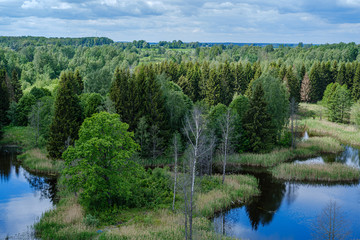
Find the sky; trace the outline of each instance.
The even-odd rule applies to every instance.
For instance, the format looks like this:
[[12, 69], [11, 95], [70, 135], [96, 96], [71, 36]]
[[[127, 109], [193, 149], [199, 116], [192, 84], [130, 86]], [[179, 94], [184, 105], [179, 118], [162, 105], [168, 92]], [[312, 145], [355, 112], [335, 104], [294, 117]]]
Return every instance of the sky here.
[[197, 41], [201, 42], [284, 43], [296, 43], [300, 42], [319, 44], [324, 43], [353, 42], [360, 43], [360, 0], [231, 0], [227, 1], [175, 0], [60, 0], [0, 0], [0, 36], [34, 36], [57, 37], [108, 37], [116, 41], [122, 41], [145, 40], [149, 42], [180, 40], [187, 42]]

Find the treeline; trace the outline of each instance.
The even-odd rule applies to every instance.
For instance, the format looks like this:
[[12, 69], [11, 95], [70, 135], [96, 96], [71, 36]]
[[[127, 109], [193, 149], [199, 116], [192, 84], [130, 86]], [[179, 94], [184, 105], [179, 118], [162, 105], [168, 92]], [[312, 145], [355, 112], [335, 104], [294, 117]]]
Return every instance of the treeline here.
[[38, 37], [28, 36], [16, 37], [12, 37], [0, 36], [0, 47], [8, 47], [16, 51], [29, 46], [35, 46], [57, 45], [59, 46], [63, 45], [68, 46], [85, 46], [90, 47], [114, 43], [114, 41], [108, 38], [104, 37], [94, 37], [72, 38], [54, 38]]

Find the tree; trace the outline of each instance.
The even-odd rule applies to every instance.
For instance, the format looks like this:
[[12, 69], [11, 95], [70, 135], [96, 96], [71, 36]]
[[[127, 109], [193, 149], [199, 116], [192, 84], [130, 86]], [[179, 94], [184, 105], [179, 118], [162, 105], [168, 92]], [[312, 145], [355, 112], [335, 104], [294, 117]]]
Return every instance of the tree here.
[[301, 84], [300, 96], [301, 100], [302, 101], [307, 103], [310, 102], [311, 98], [310, 94], [311, 90], [311, 86], [309, 77], [306, 72], [305, 74]]
[[297, 103], [301, 102], [300, 101], [300, 83], [295, 75], [293, 71], [293, 68], [290, 66], [287, 71], [285, 77], [287, 85], [287, 87], [289, 90], [290, 95], [289, 98], [290, 99], [294, 98]]
[[358, 64], [356, 70], [355, 75], [353, 80], [352, 93], [353, 100], [355, 101], [359, 100], [360, 96], [360, 64]]
[[8, 119], [7, 118], [6, 113], [9, 109], [10, 105], [9, 94], [6, 82], [6, 73], [5, 69], [1, 69], [0, 72], [0, 125], [4, 126], [5, 125], [8, 123]]
[[175, 208], [175, 204], [177, 185], [177, 177], [178, 161], [178, 157], [181, 146], [181, 138], [179, 133], [177, 132], [178, 133], [174, 133], [172, 141], [173, 146], [174, 160], [174, 182], [173, 199], [172, 209], [174, 212]]
[[325, 91], [323, 101], [326, 106], [328, 109], [328, 113], [329, 121], [337, 122], [342, 123], [348, 122], [350, 117], [350, 111], [352, 103], [352, 99], [350, 93], [350, 91], [348, 90], [346, 85], [341, 85], [337, 83], [333, 83], [335, 84], [329, 84], [326, 90]]
[[319, 62], [315, 62], [312, 67], [310, 71], [309, 77], [310, 81], [310, 87], [311, 85], [310, 92], [310, 101], [314, 103], [322, 99], [324, 90], [325, 90], [326, 84], [324, 88], [324, 80], [321, 76], [320, 72], [321, 68], [321, 66]]
[[[214, 142], [209, 143], [207, 138], [206, 129], [206, 122], [202, 115], [201, 111], [198, 107], [194, 107], [190, 115], [185, 118], [184, 132], [189, 142], [190, 154], [189, 159], [190, 157], [190, 171], [191, 187], [190, 194], [188, 218], [189, 218], [189, 239], [192, 240], [193, 218], [193, 214], [194, 206], [193, 202], [195, 190], [195, 185], [196, 169], [198, 161], [212, 148]], [[185, 218], [187, 219], [187, 214], [185, 214]], [[187, 199], [185, 199], [186, 205], [187, 203]], [[187, 232], [187, 224], [185, 227]]]
[[206, 89], [205, 100], [210, 106], [214, 106], [221, 102], [221, 81], [218, 76], [216, 70], [217, 69], [212, 68], [210, 71], [209, 78], [208, 82], [207, 80]]
[[232, 139], [234, 132], [234, 117], [233, 113], [229, 107], [224, 115], [219, 119], [220, 123], [221, 131], [221, 145], [223, 157], [223, 176], [222, 181], [223, 185], [225, 181], [225, 177], [227, 158], [228, 154], [230, 149], [231, 149]]
[[36, 98], [31, 94], [29, 93], [22, 96], [17, 105], [16, 112], [16, 125], [21, 126], [27, 126], [29, 122], [29, 115], [32, 109], [32, 107], [36, 102]]
[[273, 144], [275, 135], [275, 130], [272, 121], [271, 117], [267, 111], [267, 104], [265, 100], [264, 94], [265, 94], [261, 83], [256, 85], [255, 90], [250, 99], [249, 104], [249, 108], [245, 114], [243, 121], [244, 121], [244, 128], [246, 136], [249, 142], [248, 145], [248, 149], [254, 152], [265, 152], [270, 150]]
[[50, 127], [50, 135], [48, 140], [47, 149], [50, 157], [54, 159], [61, 158], [62, 154], [68, 146], [73, 144], [78, 137], [78, 132], [80, 127], [83, 120], [83, 116], [82, 109], [80, 105], [79, 99], [75, 91], [74, 82], [74, 76], [73, 72], [63, 72], [60, 77], [59, 89], [55, 100], [55, 108], [54, 117]]
[[234, 139], [233, 143], [234, 147], [234, 150], [238, 152], [242, 152], [247, 149], [246, 148], [247, 142], [248, 141], [244, 133], [243, 122], [244, 116], [247, 111], [249, 107], [249, 101], [247, 97], [243, 95], [239, 94], [241, 95], [235, 95], [232, 102], [230, 103], [229, 107], [232, 111], [235, 119], [234, 120], [234, 126], [235, 124], [234, 131]]
[[14, 101], [17, 102], [19, 101], [23, 94], [21, 87], [20, 80], [19, 82], [17, 71], [15, 70], [14, 69], [12, 73], [11, 84], [13, 89], [14, 95]]
[[35, 131], [35, 146], [38, 146], [40, 134], [40, 120], [41, 122], [40, 115], [42, 106], [42, 102], [38, 101], [32, 107], [32, 111], [31, 111], [29, 116], [30, 124], [33, 128]]
[[313, 223], [312, 226], [312, 237], [315, 239], [319, 239], [336, 240], [349, 239], [350, 235], [349, 223], [346, 218], [340, 207], [336, 202], [337, 201], [330, 200], [328, 204], [324, 208]]
[[80, 196], [81, 203], [89, 210], [96, 210], [105, 209], [115, 205], [120, 206], [129, 205], [133, 196], [133, 189], [136, 185], [138, 181], [136, 180], [142, 173], [141, 167], [129, 158], [137, 151], [139, 147], [133, 139], [133, 133], [127, 131], [128, 125], [120, 121], [119, 115], [102, 112], [93, 115], [92, 117], [86, 119], [82, 125], [79, 132], [79, 138], [76, 142], [75, 147], [70, 146], [64, 153], [65, 167], [63, 173], [66, 177], [65, 182], [72, 191], [81, 191]]

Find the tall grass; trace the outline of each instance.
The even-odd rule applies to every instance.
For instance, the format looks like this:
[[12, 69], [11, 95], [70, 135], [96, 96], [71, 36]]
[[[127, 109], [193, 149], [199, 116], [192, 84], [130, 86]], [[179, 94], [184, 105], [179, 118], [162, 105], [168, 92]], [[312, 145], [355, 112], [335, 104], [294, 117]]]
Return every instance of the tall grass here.
[[287, 180], [293, 180], [316, 181], [326, 181], [330, 182], [337, 181], [354, 181], [359, 180], [360, 176], [360, 170], [355, 168], [344, 165], [339, 163], [327, 164], [292, 164], [286, 163], [278, 166], [273, 169], [272, 173], [275, 178]]
[[249, 201], [253, 197], [260, 194], [258, 187], [258, 183], [255, 177], [247, 175], [228, 175], [225, 180], [225, 185], [218, 188], [214, 189], [207, 193], [202, 193], [198, 195], [196, 202], [197, 210], [201, 215], [209, 218], [214, 216], [215, 213], [228, 208], [232, 205], [237, 202], [242, 203]]
[[312, 119], [306, 119], [301, 121], [301, 124], [305, 125], [309, 134], [317, 136], [329, 136], [334, 138], [345, 144], [360, 147], [360, 131], [356, 126], [352, 125], [342, 124], [330, 122], [326, 120]]
[[[35, 226], [35, 230], [41, 239], [104, 239], [132, 239], [136, 240], [163, 239], [184, 239], [184, 215], [182, 209], [175, 212], [171, 211], [171, 206], [163, 208], [153, 209], [124, 209], [117, 213], [114, 217], [116, 225], [95, 227], [87, 226], [84, 222], [85, 213], [82, 207], [78, 203], [77, 198], [72, 194], [62, 190], [59, 194], [63, 196], [56, 208], [44, 214], [40, 221]], [[213, 231], [212, 222], [209, 218], [213, 216], [215, 212], [228, 207], [239, 200], [243, 202], [248, 200], [253, 196], [259, 194], [258, 185], [256, 178], [252, 176], [236, 175], [231, 175], [226, 177], [225, 185], [221, 184], [221, 176], [208, 177], [204, 180], [206, 183], [199, 184], [206, 189], [201, 189], [195, 200], [196, 212], [194, 215], [193, 224], [194, 230], [193, 235], [194, 239], [232, 239], [229, 237], [223, 236], [218, 234]], [[97, 232], [100, 228], [103, 232], [101, 233]]]
[[41, 173], [49, 175], [55, 175], [59, 173], [63, 166], [63, 162], [58, 160], [57, 161], [53, 161], [47, 158], [47, 152], [44, 146], [40, 147], [36, 146], [35, 143], [34, 130], [30, 127], [10, 127], [5, 127], [3, 138], [0, 142], [0, 145], [16, 145], [22, 149], [22, 153], [16, 158], [22, 162], [22, 166], [30, 172], [37, 173]]
[[297, 148], [293, 150], [291, 149], [285, 149], [275, 150], [272, 152], [264, 154], [254, 154], [250, 153], [242, 154], [236, 154], [229, 156], [228, 164], [238, 164], [242, 165], [251, 166], [272, 167], [284, 162], [292, 160], [296, 158], [302, 158], [315, 156], [321, 153], [337, 153], [342, 151], [343, 149], [339, 142], [329, 137], [313, 137], [306, 141], [298, 143]]

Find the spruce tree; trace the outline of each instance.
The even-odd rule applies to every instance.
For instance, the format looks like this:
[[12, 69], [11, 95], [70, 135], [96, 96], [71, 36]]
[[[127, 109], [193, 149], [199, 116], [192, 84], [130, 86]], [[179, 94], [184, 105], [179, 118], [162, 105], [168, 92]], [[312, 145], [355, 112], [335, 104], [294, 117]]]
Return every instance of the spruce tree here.
[[289, 99], [289, 100], [293, 98], [295, 99], [296, 103], [299, 103], [300, 101], [300, 83], [293, 71], [293, 69], [291, 66], [287, 69], [285, 79], [286, 77], [286, 83], [290, 94]]
[[214, 106], [221, 102], [221, 95], [220, 97], [221, 91], [221, 83], [219, 78], [217, 75], [216, 69], [214, 68], [213, 68], [210, 70], [209, 79], [207, 83], [206, 94], [205, 100], [210, 106]]
[[18, 78], [18, 74], [17, 74], [16, 70], [13, 70], [12, 74], [11, 83], [13, 90], [14, 99], [12, 99], [16, 102], [18, 102], [23, 95], [20, 82]]
[[311, 102], [316, 103], [316, 102], [321, 100], [323, 96], [324, 88], [324, 80], [321, 76], [320, 71], [321, 73], [321, 66], [319, 62], [315, 62], [312, 67], [309, 75], [311, 88], [310, 95]]
[[7, 124], [8, 124], [7, 111], [8, 111], [10, 106], [10, 102], [8, 88], [6, 82], [6, 73], [5, 69], [1, 69], [0, 72], [0, 125], [3, 126]]
[[50, 158], [57, 159], [61, 158], [62, 154], [67, 148], [68, 146], [73, 144], [78, 137], [78, 132], [83, 120], [83, 115], [78, 96], [77, 97], [76, 90], [74, 84], [76, 77], [73, 72], [62, 72], [60, 78], [59, 89], [54, 103], [55, 107], [55, 112], [53, 120], [50, 127], [50, 135], [48, 141], [47, 148]]
[[235, 74], [235, 92], [239, 93], [240, 94], [244, 94], [247, 88], [248, 82], [247, 84], [246, 80], [243, 67], [241, 62], [240, 62], [236, 65]]
[[76, 69], [74, 75], [74, 84], [75, 92], [78, 96], [79, 95], [83, 92], [84, 88], [84, 84], [82, 78], [78, 69]]
[[248, 150], [255, 152], [266, 152], [270, 150], [273, 144], [275, 137], [275, 132], [271, 117], [267, 112], [267, 104], [265, 100], [263, 87], [261, 83], [257, 84], [249, 102], [249, 108], [245, 114], [243, 121], [244, 125], [245, 134], [248, 141]]
[[219, 68], [220, 75], [219, 75], [221, 83], [221, 102], [226, 105], [227, 105], [231, 102], [234, 92], [234, 78], [230, 65], [228, 61], [225, 61], [225, 63], [221, 65], [220, 70]]
[[111, 86], [110, 91], [110, 99], [114, 102], [117, 115], [118, 114], [119, 114], [122, 121], [127, 123], [130, 124], [130, 120], [128, 115], [127, 114], [128, 105], [130, 100], [128, 94], [129, 96], [129, 79], [130, 75], [128, 70], [120, 69], [121, 68], [116, 68], [114, 75], [114, 79]]
[[358, 64], [356, 68], [355, 76], [354, 76], [352, 88], [352, 97], [355, 102], [360, 99], [360, 64]]
[[337, 75], [336, 82], [340, 84], [341, 85], [343, 85], [346, 81], [345, 76], [346, 78], [345, 74], [346, 76], [346, 67], [345, 63], [342, 63], [340, 66], [340, 68]]

